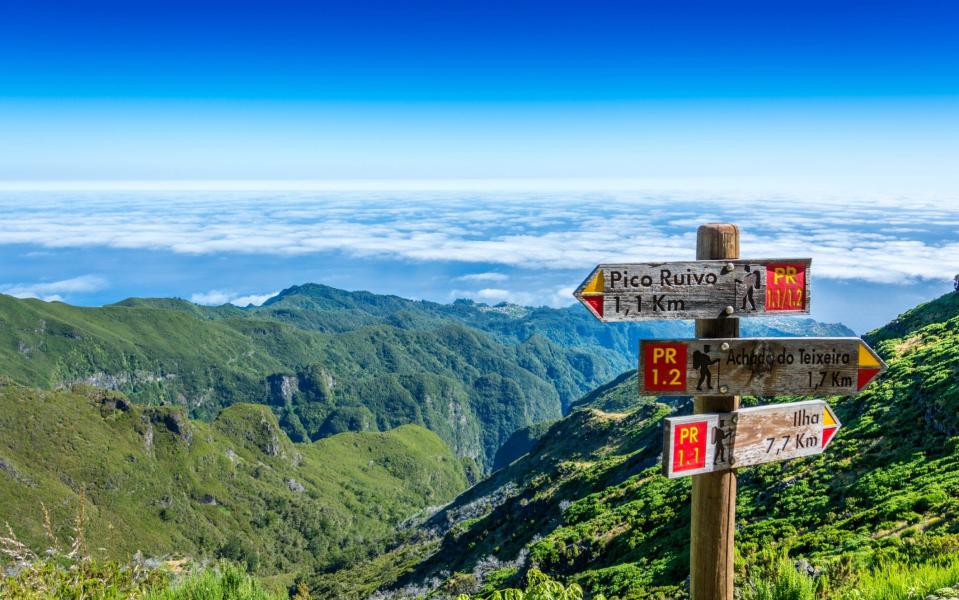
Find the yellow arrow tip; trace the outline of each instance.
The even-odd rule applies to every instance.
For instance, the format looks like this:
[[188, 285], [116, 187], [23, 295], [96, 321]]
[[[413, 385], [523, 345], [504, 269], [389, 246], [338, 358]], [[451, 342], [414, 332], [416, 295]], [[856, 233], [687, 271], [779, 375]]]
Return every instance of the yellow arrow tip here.
[[604, 277], [603, 270], [599, 269], [589, 284], [584, 287], [581, 293], [584, 295], [604, 294]]
[[879, 362], [864, 342], [859, 342], [858, 363], [858, 367], [873, 367], [878, 368], [881, 366]]
[[823, 427], [837, 426], [837, 422], [833, 417], [831, 412], [828, 408], [824, 407], [823, 412]]

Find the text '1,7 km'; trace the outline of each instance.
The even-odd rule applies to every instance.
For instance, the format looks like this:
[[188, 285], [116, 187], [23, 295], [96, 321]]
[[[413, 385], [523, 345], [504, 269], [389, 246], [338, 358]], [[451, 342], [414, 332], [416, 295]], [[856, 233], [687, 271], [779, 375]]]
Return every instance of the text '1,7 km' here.
[[663, 465], [664, 473], [671, 478], [694, 475], [823, 453], [842, 424], [824, 400], [806, 401], [749, 408], [727, 413], [702, 414], [665, 419]]
[[809, 313], [810, 259], [802, 259], [706, 260], [681, 262], [598, 265], [573, 294], [595, 315], [603, 321], [633, 321], [657, 319], [680, 319], [764, 316], [768, 315]]
[[886, 368], [884, 361], [859, 337], [808, 337], [804, 338], [729, 338], [662, 340], [644, 340], [640, 342], [638, 378], [641, 393], [660, 396], [715, 395], [753, 395], [757, 396], [854, 394], [861, 390]]

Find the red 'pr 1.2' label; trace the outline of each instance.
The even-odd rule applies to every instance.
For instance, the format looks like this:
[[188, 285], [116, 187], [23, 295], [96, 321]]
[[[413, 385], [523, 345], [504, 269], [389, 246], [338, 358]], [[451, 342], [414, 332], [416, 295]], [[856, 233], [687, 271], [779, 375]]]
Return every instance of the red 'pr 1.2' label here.
[[644, 374], [643, 385], [644, 391], [669, 391], [682, 390], [686, 389], [687, 373], [687, 345], [683, 343], [647, 343], [643, 343], [643, 366]]

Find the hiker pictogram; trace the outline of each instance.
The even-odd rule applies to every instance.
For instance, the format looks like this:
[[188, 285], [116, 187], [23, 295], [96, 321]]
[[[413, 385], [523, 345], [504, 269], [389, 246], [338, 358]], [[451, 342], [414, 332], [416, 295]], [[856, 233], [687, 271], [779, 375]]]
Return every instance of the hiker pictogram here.
[[715, 446], [713, 464], [716, 465], [724, 463], [733, 458], [728, 453], [728, 447], [735, 435], [735, 419], [731, 418], [720, 418], [718, 426], [713, 427], [713, 437], [712, 442]]
[[760, 289], [760, 270], [752, 270], [751, 266], [747, 264], [743, 266], [745, 274], [741, 279], [736, 278], [736, 282], [745, 286], [745, 290], [742, 298], [741, 307], [743, 311], [756, 311], [757, 307], [755, 299], [755, 290]]
[[720, 364], [720, 359], [714, 359], [710, 357], [711, 345], [705, 344], [702, 351], [698, 350], [693, 353], [693, 368], [699, 370], [700, 374], [696, 389], [701, 392], [704, 381], [706, 384], [706, 390], [713, 390], [711, 365]]

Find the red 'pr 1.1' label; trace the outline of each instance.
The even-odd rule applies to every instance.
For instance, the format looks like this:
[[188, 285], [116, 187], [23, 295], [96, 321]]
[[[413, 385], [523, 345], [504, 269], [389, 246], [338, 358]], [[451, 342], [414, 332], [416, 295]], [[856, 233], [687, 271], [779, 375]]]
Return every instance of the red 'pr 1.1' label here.
[[701, 421], [677, 426], [673, 432], [672, 472], [677, 472], [697, 469], [705, 467], [706, 461], [707, 421]]

